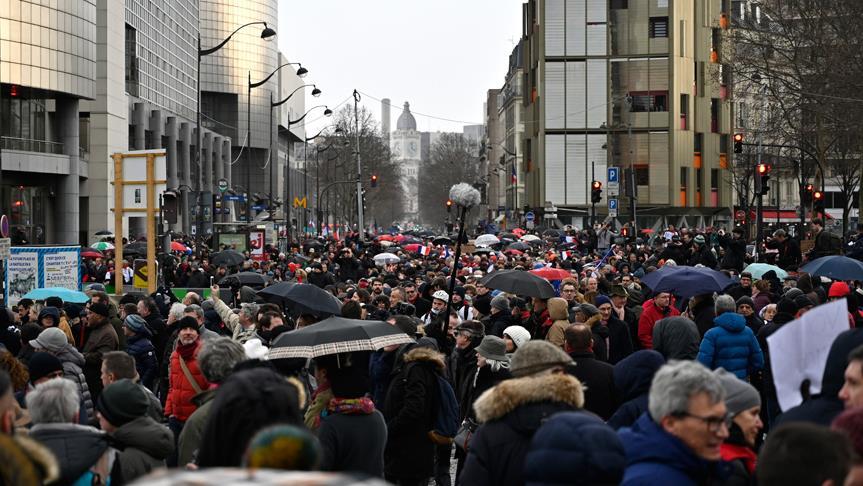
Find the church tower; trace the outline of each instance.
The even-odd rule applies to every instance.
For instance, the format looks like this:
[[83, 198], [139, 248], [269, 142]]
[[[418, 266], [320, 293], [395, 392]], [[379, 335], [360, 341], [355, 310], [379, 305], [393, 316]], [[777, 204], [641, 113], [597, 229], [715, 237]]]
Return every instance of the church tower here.
[[397, 120], [396, 129], [390, 137], [390, 146], [393, 159], [398, 162], [401, 168], [401, 183], [405, 193], [406, 199], [404, 208], [406, 221], [417, 223], [419, 214], [418, 175], [421, 158], [421, 135], [417, 130], [416, 120], [410, 111], [409, 103], [405, 101], [403, 111]]

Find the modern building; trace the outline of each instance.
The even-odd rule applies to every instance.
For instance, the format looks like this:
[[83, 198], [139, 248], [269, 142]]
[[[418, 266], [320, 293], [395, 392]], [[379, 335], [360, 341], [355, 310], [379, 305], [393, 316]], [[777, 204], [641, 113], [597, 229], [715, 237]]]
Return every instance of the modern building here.
[[[721, 48], [725, 30], [729, 27], [730, 0], [694, 0], [689, 2], [606, 0], [531, 0], [523, 5], [523, 30], [525, 129], [523, 141], [526, 206], [540, 214], [547, 208], [556, 207], [559, 221], [580, 226], [589, 222], [592, 180], [603, 182], [603, 199], [596, 207], [601, 218], [608, 213], [609, 194], [605, 170], [612, 166], [621, 168], [620, 193], [635, 193], [639, 227], [666, 224], [700, 226], [730, 222], [731, 190], [726, 177], [731, 133], [730, 71]], [[619, 220], [631, 220], [627, 198], [617, 198]], [[626, 180], [634, 181], [634, 190], [626, 191]]]
[[85, 0], [47, 4], [18, 0], [0, 0], [0, 170], [0, 213], [8, 215], [13, 243], [79, 242], [82, 230], [87, 227], [87, 180], [90, 175], [90, 162], [95, 156], [87, 151], [87, 120], [78, 116], [84, 102], [97, 98], [97, 9], [95, 0]]
[[[252, 91], [252, 135], [247, 145], [247, 99], [249, 72], [253, 81], [261, 80], [286, 61], [274, 43], [260, 40], [261, 27], [242, 28], [219, 52], [202, 58], [202, 127], [200, 151], [196, 129], [198, 38], [203, 49], [217, 45], [245, 22], [264, 22], [278, 32], [276, 0], [242, 3], [221, 0], [182, 2], [163, 0], [129, 0], [125, 2], [32, 2], [25, 0], [0, 0], [0, 186], [0, 213], [9, 215], [15, 243], [92, 243], [96, 231], [113, 229], [113, 153], [142, 149], [166, 149], [167, 186], [183, 195], [179, 221], [171, 229], [189, 234], [197, 230], [197, 213], [200, 206], [204, 234], [213, 233], [215, 223], [244, 221], [244, 205], [212, 198], [220, 179], [229, 181], [229, 194], [250, 192], [264, 210], [254, 210], [254, 216], [266, 215], [269, 203], [271, 191], [283, 195], [288, 144], [306, 138], [301, 122], [288, 128], [288, 120], [301, 117], [305, 110], [303, 90], [272, 112], [274, 150], [270, 151], [270, 93], [278, 102], [304, 83], [291, 68], [282, 69], [268, 83]], [[144, 218], [128, 218], [123, 234], [135, 237], [144, 233]], [[252, 154], [249, 164], [241, 154]]]

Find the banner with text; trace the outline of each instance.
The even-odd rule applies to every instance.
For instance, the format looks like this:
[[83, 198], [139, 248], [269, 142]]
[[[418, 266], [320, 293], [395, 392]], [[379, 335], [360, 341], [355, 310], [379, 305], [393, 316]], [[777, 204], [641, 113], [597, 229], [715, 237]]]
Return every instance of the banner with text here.
[[38, 247], [12, 247], [7, 262], [5, 303], [10, 306], [14, 305], [28, 292], [37, 288], [61, 287], [79, 291], [81, 285], [80, 254], [80, 246], [40, 246]]

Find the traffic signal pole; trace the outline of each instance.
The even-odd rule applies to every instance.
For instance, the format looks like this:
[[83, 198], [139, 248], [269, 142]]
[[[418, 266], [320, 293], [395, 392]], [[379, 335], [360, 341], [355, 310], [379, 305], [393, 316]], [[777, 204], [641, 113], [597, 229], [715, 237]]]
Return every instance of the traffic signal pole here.
[[758, 136], [757, 159], [758, 163], [756, 167], [756, 188], [757, 192], [756, 223], [756, 236], [754, 256], [754, 261], [759, 262], [760, 248], [763, 238], [763, 195], [765, 191], [763, 186], [766, 182], [762, 176], [769, 172], [762, 173], [763, 162], [762, 157], [763, 153], [762, 138], [762, 133], [760, 130]]

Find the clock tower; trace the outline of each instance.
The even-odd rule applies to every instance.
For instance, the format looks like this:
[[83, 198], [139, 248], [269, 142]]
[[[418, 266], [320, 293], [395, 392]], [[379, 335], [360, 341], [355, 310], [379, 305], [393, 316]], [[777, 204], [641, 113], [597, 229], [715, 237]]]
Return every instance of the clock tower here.
[[406, 199], [404, 209], [406, 222], [418, 222], [419, 204], [418, 191], [418, 175], [422, 152], [421, 141], [421, 135], [417, 130], [416, 120], [410, 111], [409, 103], [405, 101], [403, 111], [397, 121], [396, 130], [390, 135], [390, 144], [393, 160], [397, 161], [401, 169], [401, 183], [406, 195]]

